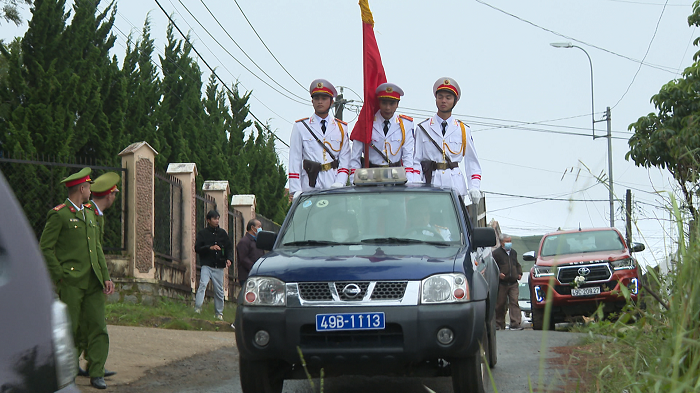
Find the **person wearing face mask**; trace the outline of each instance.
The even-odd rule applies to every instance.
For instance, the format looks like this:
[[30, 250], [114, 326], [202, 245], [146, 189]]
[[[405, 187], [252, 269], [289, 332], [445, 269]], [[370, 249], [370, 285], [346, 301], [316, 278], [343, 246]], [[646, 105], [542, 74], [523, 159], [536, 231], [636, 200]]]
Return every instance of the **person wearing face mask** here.
[[195, 312], [200, 313], [204, 298], [207, 286], [210, 280], [213, 282], [215, 298], [215, 317], [223, 321], [224, 293], [223, 281], [224, 279], [224, 268], [228, 268], [231, 264], [232, 256], [232, 242], [225, 230], [219, 227], [219, 221], [220, 215], [216, 210], [211, 210], [206, 214], [207, 226], [198, 232], [196, 237], [195, 250], [199, 257], [201, 264], [201, 273], [199, 285], [196, 295], [195, 302]]
[[252, 268], [255, 262], [264, 254], [263, 250], [257, 248], [257, 234], [263, 229], [260, 221], [256, 219], [251, 219], [246, 226], [246, 233], [239, 241], [236, 247], [238, 277], [238, 281], [242, 288], [244, 283], [247, 279]]
[[500, 240], [501, 247], [494, 250], [492, 254], [500, 270], [499, 279], [499, 288], [496, 307], [496, 321], [497, 329], [501, 330], [505, 330], [505, 325], [506, 303], [508, 306], [510, 317], [510, 330], [522, 330], [521, 323], [521, 312], [518, 302], [518, 296], [519, 292], [518, 281], [523, 276], [522, 267], [518, 261], [517, 252], [512, 249], [512, 240], [511, 236], [501, 233]]

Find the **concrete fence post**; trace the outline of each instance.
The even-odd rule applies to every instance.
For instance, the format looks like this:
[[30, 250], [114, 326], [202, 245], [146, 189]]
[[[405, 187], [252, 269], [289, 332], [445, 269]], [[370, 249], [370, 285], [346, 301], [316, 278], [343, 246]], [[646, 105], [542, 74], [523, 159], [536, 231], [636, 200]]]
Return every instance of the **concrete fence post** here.
[[146, 142], [142, 141], [130, 145], [118, 154], [122, 159], [122, 167], [127, 168], [127, 179], [122, 179], [128, 183], [127, 192], [123, 194], [124, 201], [128, 207], [128, 217], [126, 231], [127, 235], [126, 244], [128, 261], [127, 274], [135, 278], [154, 279], [155, 274], [153, 245], [154, 231], [154, 168], [155, 156], [159, 153]]
[[197, 174], [197, 168], [195, 163], [172, 163], [168, 165], [167, 173], [181, 181], [182, 187], [182, 218], [183, 222], [182, 243], [182, 260], [187, 268], [186, 276], [188, 277], [192, 292], [195, 292], [197, 274], [196, 271], [196, 257], [194, 249], [194, 245], [196, 240], [196, 232], [198, 227], [196, 221], [196, 199], [195, 201], [196, 189], [195, 178]]

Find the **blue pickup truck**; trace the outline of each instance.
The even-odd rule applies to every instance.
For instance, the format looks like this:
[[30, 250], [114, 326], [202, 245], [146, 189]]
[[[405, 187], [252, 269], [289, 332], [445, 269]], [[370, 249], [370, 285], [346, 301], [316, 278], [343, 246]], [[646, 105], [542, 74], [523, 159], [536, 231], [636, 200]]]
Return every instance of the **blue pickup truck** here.
[[491, 246], [495, 245], [495, 232], [490, 228], [473, 228], [464, 200], [452, 190], [407, 183], [403, 168], [367, 168], [355, 172], [355, 186], [304, 193], [295, 199], [279, 233], [261, 232], [257, 239], [258, 247], [270, 251], [255, 264], [238, 297], [236, 320], [236, 337], [240, 358], [240, 383], [245, 393], [281, 392], [284, 379], [306, 378], [306, 372], [318, 378], [322, 368], [325, 376], [366, 375], [452, 376], [454, 392], [483, 392], [487, 368], [496, 364], [495, 306], [498, 287], [498, 269], [491, 256]]

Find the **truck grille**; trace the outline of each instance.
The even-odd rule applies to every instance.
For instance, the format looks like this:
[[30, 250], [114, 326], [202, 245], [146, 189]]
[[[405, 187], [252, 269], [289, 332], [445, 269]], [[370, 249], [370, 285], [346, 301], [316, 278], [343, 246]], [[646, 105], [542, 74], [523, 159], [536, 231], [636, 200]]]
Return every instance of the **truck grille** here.
[[332, 300], [332, 297], [328, 283], [323, 282], [321, 283], [301, 283], [298, 285], [301, 298], [310, 301], [327, 301]]
[[368, 348], [403, 348], [403, 333], [400, 324], [388, 323], [385, 329], [379, 330], [317, 332], [313, 324], [302, 325], [300, 333], [300, 345], [302, 349], [309, 348], [319, 349]]
[[[563, 284], [571, 283], [577, 276], [582, 275], [585, 277], [587, 282], [596, 281], [608, 281], [612, 276], [612, 272], [608, 264], [598, 264], [594, 265], [580, 265], [560, 267], [558, 269], [558, 280]], [[590, 269], [587, 275], [578, 273], [580, 269]]]
[[[334, 287], [340, 301], [348, 302], [353, 301], [361, 301], [365, 298], [370, 287], [371, 281], [359, 281], [355, 282], [349, 281], [341, 282], [310, 282], [298, 283], [299, 293], [302, 300], [309, 301], [333, 301], [333, 296], [331, 290]], [[371, 300], [399, 300], [403, 299], [408, 283], [407, 281], [380, 281], [375, 283], [374, 287], [369, 298]], [[359, 287], [360, 293], [354, 297], [348, 297], [344, 292], [345, 287], [353, 283]]]

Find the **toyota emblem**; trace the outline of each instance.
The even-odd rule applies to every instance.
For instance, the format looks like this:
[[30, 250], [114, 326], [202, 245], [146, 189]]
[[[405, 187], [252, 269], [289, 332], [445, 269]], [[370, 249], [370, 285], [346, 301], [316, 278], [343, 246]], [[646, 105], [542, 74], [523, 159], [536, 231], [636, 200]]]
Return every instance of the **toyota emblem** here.
[[578, 269], [578, 274], [581, 276], [586, 276], [590, 274], [590, 269], [586, 267], [582, 267]]
[[356, 284], [352, 283], [354, 284], [349, 284], [344, 287], [342, 291], [348, 298], [353, 299], [357, 297], [361, 292], [361, 291], [360, 287]]

